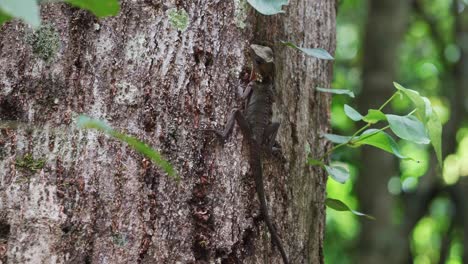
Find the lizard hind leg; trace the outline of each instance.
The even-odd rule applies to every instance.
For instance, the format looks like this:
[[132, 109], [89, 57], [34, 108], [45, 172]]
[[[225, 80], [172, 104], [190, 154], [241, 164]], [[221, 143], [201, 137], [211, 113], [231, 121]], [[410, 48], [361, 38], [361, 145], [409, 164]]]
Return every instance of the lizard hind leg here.
[[275, 143], [275, 139], [278, 132], [279, 126], [280, 124], [277, 122], [273, 122], [266, 127], [264, 133], [263, 142], [262, 142], [264, 146], [271, 150], [273, 147]]
[[262, 152], [266, 157], [273, 158], [273, 157], [278, 159], [283, 162], [285, 162], [285, 158], [282, 154], [282, 149], [280, 145], [275, 139], [278, 132], [279, 126], [280, 125], [278, 122], [274, 122], [267, 126], [267, 127], [264, 132], [264, 136], [263, 138], [264, 140], [262, 146]]
[[252, 133], [250, 126], [248, 122], [240, 110], [236, 108], [234, 108], [231, 113], [223, 130], [208, 129], [204, 129], [203, 131], [212, 132], [214, 132], [223, 143], [230, 135], [231, 134], [235, 124], [237, 120], [237, 122], [244, 136], [251, 137]]

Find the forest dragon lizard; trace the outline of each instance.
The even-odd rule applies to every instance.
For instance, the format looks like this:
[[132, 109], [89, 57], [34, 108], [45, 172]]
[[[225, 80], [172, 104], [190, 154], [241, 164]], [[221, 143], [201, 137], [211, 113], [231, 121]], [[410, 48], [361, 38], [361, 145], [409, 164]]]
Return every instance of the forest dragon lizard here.
[[272, 121], [272, 108], [274, 93], [274, 81], [275, 67], [271, 48], [254, 44], [250, 46], [250, 55], [253, 62], [251, 81], [241, 97], [246, 100], [244, 112], [242, 112], [238, 109], [233, 110], [223, 131], [214, 131], [223, 141], [230, 135], [236, 120], [244, 137], [248, 142], [249, 146], [250, 156], [249, 162], [254, 177], [257, 194], [260, 202], [260, 207], [261, 213], [271, 235], [273, 241], [278, 248], [285, 264], [289, 263], [283, 247], [269, 215], [265, 195], [265, 190], [263, 181], [262, 160], [262, 153], [272, 150], [275, 138], [280, 124]]

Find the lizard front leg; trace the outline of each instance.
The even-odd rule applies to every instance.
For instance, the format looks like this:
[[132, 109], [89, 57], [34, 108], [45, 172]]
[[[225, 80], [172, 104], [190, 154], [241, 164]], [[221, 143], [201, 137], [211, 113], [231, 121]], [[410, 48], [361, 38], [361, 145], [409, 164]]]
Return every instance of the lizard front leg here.
[[229, 137], [232, 132], [233, 129], [236, 122], [239, 126], [244, 137], [247, 137], [249, 140], [252, 139], [252, 131], [248, 121], [246, 119], [242, 113], [239, 109], [235, 108], [231, 113], [226, 124], [224, 129], [222, 130], [204, 130], [206, 131], [210, 131], [215, 133], [223, 142]]
[[254, 87], [254, 82], [252, 81], [253, 82], [249, 82], [246, 87], [245, 90], [242, 90], [241, 86], [238, 86], [237, 94], [242, 100], [246, 100], [250, 95], [252, 93], [253, 85]]

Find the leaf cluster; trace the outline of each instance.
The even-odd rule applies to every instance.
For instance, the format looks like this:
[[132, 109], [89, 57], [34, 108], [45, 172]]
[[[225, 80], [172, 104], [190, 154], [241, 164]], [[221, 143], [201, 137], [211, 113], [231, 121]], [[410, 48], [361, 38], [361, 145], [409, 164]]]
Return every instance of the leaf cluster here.
[[[442, 167], [442, 156], [441, 152], [442, 146], [441, 140], [442, 132], [442, 123], [433, 108], [428, 98], [420, 95], [417, 91], [406, 88], [397, 83], [394, 83], [396, 91], [388, 100], [377, 109], [369, 109], [367, 114], [363, 115], [349, 105], [344, 104], [344, 112], [346, 116], [355, 122], [362, 122], [366, 123], [351, 136], [332, 134], [324, 134], [323, 136], [336, 145], [332, 148], [319, 159], [315, 159], [309, 158], [308, 162], [311, 165], [323, 167], [329, 175], [333, 179], [340, 183], [345, 183], [349, 178], [349, 172], [345, 167], [338, 165], [329, 165], [325, 164], [325, 159], [334, 151], [342, 147], [350, 147], [354, 148], [366, 145], [375, 147], [392, 154], [400, 159], [417, 161], [403, 154], [395, 140], [386, 130], [391, 130], [398, 138], [418, 144], [432, 144], [440, 167]], [[407, 97], [414, 105], [414, 110], [404, 116], [384, 113], [383, 108], [396, 98], [402, 96]], [[343, 95], [344, 94], [354, 98], [354, 95], [350, 90], [317, 88], [318, 91], [323, 92]], [[335, 202], [327, 202], [328, 206], [336, 210], [346, 208], [342, 205], [339, 205]], [[371, 127], [377, 124], [381, 124], [385, 124], [381, 128]], [[350, 212], [357, 213], [349, 209]]]
[[[0, 0], [0, 25], [7, 21], [11, 20], [13, 18], [19, 18], [33, 27], [38, 28], [41, 24], [40, 11], [39, 4], [36, 0]], [[98, 17], [103, 17], [117, 15], [120, 9], [118, 0], [46, 0], [39, 3], [49, 2], [64, 2], [83, 9], [90, 11]]]
[[[336, 145], [322, 157], [318, 160], [310, 159], [309, 162], [312, 165], [324, 165], [324, 159], [335, 150], [344, 146], [353, 147], [359, 147], [365, 145], [369, 145], [380, 149], [392, 154], [401, 159], [415, 160], [413, 158], [403, 155], [398, 145], [391, 135], [385, 132], [388, 128], [399, 138], [418, 144], [432, 144], [440, 165], [442, 165], [441, 150], [441, 141], [442, 125], [428, 98], [422, 96], [416, 91], [405, 88], [398, 83], [394, 83], [397, 90], [379, 109], [369, 109], [367, 114], [363, 115], [349, 105], [344, 104], [344, 112], [350, 119], [356, 122], [361, 121], [366, 123], [363, 127], [358, 130], [351, 136], [347, 136], [332, 134], [324, 134], [324, 137]], [[402, 95], [408, 97], [412, 101], [416, 108], [408, 114], [403, 116], [391, 114], [386, 114], [382, 111], [385, 106], [398, 95]], [[351, 96], [353, 93], [347, 90], [318, 88], [317, 91], [339, 94], [347, 94]], [[331, 177], [339, 182], [344, 183], [349, 177], [344, 178], [342, 174], [335, 175], [329, 172]], [[388, 123], [382, 128], [369, 128], [378, 123]]]

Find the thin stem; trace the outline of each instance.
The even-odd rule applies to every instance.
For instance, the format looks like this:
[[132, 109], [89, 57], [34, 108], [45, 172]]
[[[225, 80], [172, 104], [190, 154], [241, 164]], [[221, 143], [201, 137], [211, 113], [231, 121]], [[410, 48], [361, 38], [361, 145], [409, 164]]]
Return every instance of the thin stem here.
[[335, 146], [328, 151], [323, 155], [322, 156], [319, 160], [323, 162], [325, 158], [326, 157], [331, 153], [337, 149], [348, 144], [349, 142], [350, 141], [343, 143], [342, 143], [338, 145]]
[[371, 126], [371, 125], [372, 124], [368, 123], [360, 129], [355, 132], [351, 137], [351, 138], [348, 143], [354, 139], [354, 137], [355, 137], [360, 133]]
[[[357, 131], [352, 135], [350, 140], [346, 142], [339, 144], [335, 146], [325, 153], [320, 159], [320, 161], [323, 161], [325, 157], [326, 157], [331, 153], [339, 148], [349, 144], [360, 132], [371, 126], [371, 124], [368, 124], [366, 125]], [[354, 142], [352, 143], [356, 143], [368, 138], [372, 136], [389, 128], [390, 128], [390, 126], [386, 126], [373, 132], [361, 138]]]
[[348, 144], [350, 142], [361, 132], [368, 128], [371, 124], [367, 123], [369, 124], [367, 124], [355, 132], [348, 141], [335, 146], [325, 153], [320, 159], [320, 161], [323, 161], [325, 157], [326, 157], [331, 153], [337, 149]]
[[398, 91], [396, 92], [382, 105], [378, 110], [381, 111], [387, 104], [391, 102], [391, 100], [394, 100], [392, 99], [400, 93]]
[[[323, 162], [325, 158], [329, 155], [334, 151], [344, 146], [349, 144], [355, 137], [366, 129], [370, 127], [371, 125], [372, 124], [368, 123], [367, 124], [355, 132], [348, 141], [337, 145], [332, 148], [325, 153], [319, 160]], [[369, 134], [361, 138], [354, 142], [352, 143], [356, 143], [368, 138], [372, 136], [389, 128], [391, 127], [388, 125]], [[380, 111], [394, 99], [401, 92], [397, 91], [378, 109]], [[418, 109], [415, 109], [409, 113], [408, 116], [414, 113]]]
[[[370, 122], [369, 124], [368, 122], [367, 124], [355, 132], [351, 137], [349, 141], [345, 142], [335, 146], [325, 153], [320, 159], [321, 162], [322, 160], [332, 152], [339, 148], [348, 144], [360, 133], [371, 126]], [[380, 111], [389, 103], [393, 100], [393, 98], [399, 94], [399, 92], [395, 92], [378, 110]], [[387, 126], [385, 129], [388, 128]], [[378, 132], [380, 131], [375, 131]]]
[[415, 109], [408, 114], [406, 115], [409, 116], [413, 114], [413, 113], [417, 111], [417, 109]]
[[369, 134], [364, 136], [365, 137], [360, 138], [356, 141], [353, 143], [356, 143], [368, 138], [372, 136], [389, 128], [391, 127], [388, 125]]

